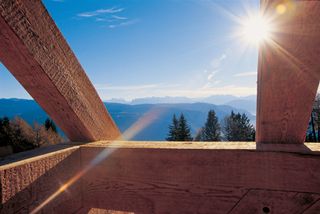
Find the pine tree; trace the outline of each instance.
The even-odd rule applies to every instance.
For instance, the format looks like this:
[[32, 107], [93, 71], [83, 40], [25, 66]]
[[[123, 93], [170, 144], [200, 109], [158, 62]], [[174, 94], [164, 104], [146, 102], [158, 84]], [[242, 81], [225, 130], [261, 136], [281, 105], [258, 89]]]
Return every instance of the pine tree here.
[[168, 141], [191, 141], [192, 139], [190, 129], [186, 120], [183, 114], [180, 115], [179, 120], [177, 119], [175, 113], [173, 116], [172, 123], [169, 127], [169, 131], [168, 136], [166, 139]]
[[224, 133], [226, 140], [231, 141], [254, 141], [255, 132], [254, 128], [246, 114], [242, 114], [238, 113], [236, 114], [232, 111], [230, 115], [231, 116], [226, 117], [224, 123]]
[[0, 146], [5, 146], [9, 145], [11, 141], [10, 140], [9, 135], [11, 131], [10, 129], [10, 125], [9, 118], [7, 117], [2, 117], [4, 118], [0, 118]]
[[191, 141], [192, 139], [190, 129], [188, 124], [183, 114], [181, 114], [179, 119], [178, 128], [178, 141]]
[[44, 125], [46, 129], [47, 130], [51, 129], [53, 132], [57, 133], [57, 129], [55, 124], [54, 123], [51, 119], [47, 118], [45, 121]]
[[214, 110], [210, 110], [208, 113], [208, 115], [207, 120], [203, 129], [203, 136], [201, 137], [203, 141], [220, 141], [221, 139], [221, 130], [220, 125], [218, 121], [218, 119]]
[[169, 133], [167, 138], [165, 139], [168, 141], [177, 141], [178, 139], [178, 129], [179, 123], [177, 119], [175, 114], [174, 114], [172, 119], [172, 123], [169, 127]]

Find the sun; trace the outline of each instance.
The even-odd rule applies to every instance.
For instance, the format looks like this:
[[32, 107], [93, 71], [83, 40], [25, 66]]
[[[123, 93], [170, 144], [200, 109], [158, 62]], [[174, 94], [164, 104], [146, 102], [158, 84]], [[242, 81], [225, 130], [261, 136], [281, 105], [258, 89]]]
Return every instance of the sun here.
[[241, 28], [240, 32], [241, 36], [246, 42], [251, 44], [258, 45], [265, 41], [267, 41], [271, 39], [272, 26], [269, 20], [265, 17], [264, 18], [261, 14], [257, 14], [255, 15], [251, 15], [241, 20]]

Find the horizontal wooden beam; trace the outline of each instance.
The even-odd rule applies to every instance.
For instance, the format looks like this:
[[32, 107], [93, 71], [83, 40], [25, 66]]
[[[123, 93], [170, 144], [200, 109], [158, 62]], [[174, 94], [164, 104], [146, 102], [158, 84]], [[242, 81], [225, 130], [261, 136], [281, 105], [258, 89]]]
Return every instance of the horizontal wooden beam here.
[[[320, 143], [309, 143], [288, 145], [286, 144], [267, 144], [252, 142], [192, 142], [180, 141], [182, 142], [143, 141], [98, 141], [100, 142], [95, 142], [81, 145], [81, 148], [90, 147], [88, 148], [98, 147], [119, 149], [117, 148], [136, 149], [177, 149], [181, 150], [185, 149], [206, 150], [227, 150], [238, 151], [242, 150], [258, 152], [288, 152], [304, 154], [316, 154], [320, 153]], [[77, 143], [68, 143], [68, 145], [80, 145]]]
[[77, 141], [83, 141], [108, 140], [116, 139], [120, 134], [115, 124], [110, 116], [92, 84], [86, 75], [80, 64], [47, 11], [41, 1], [23, 0], [0, 0], [0, 60], [9, 70], [28, 92], [53, 119], [66, 134], [70, 140]]
[[[30, 157], [30, 158], [22, 160], [21, 159], [22, 154], [16, 154], [1, 162], [12, 162], [7, 164], [0, 167], [0, 177], [1, 199], [0, 213], [30, 213], [46, 199], [52, 196], [52, 194], [60, 188], [64, 181], [71, 179], [74, 174], [81, 170], [80, 151], [78, 146], [63, 148], [60, 146], [54, 146], [50, 148], [50, 152], [43, 155], [43, 149], [30, 151], [23, 153], [24, 157]], [[82, 207], [82, 195], [80, 182], [68, 188], [68, 192], [65, 192], [59, 195], [46, 206], [41, 209], [43, 213], [63, 213], [67, 210], [72, 213], [74, 213]], [[39, 156], [34, 157], [35, 153]]]
[[319, 49], [320, 45], [320, 1], [293, 1], [271, 0], [261, 0], [261, 9], [265, 17], [271, 20], [274, 29], [272, 33], [272, 38], [261, 44], [259, 56], [258, 79], [257, 122], [256, 126], [257, 130], [256, 141], [263, 143], [303, 143], [304, 141], [312, 107], [320, 80], [320, 53]]
[[[29, 211], [43, 202], [62, 185], [68, 183], [72, 180], [77, 179], [67, 190], [54, 200], [46, 204], [43, 209], [48, 212], [54, 209], [62, 209], [67, 205], [73, 209], [80, 207], [79, 213], [87, 213], [94, 207], [98, 214], [100, 209], [123, 211], [134, 213], [212, 213], [212, 209], [217, 213], [262, 213], [263, 209], [269, 209], [271, 213], [281, 213], [285, 211], [292, 213], [307, 213], [319, 209], [320, 191], [320, 173], [318, 169], [320, 162], [320, 144], [312, 143], [296, 145], [262, 145], [251, 142], [208, 142], [204, 143], [182, 142], [142, 142], [111, 141], [78, 145], [48, 154], [42, 154], [38, 157], [7, 164], [0, 167], [0, 179], [2, 191], [2, 205], [1, 212], [16, 211], [22, 207]], [[37, 172], [31, 180], [21, 186], [19, 182], [29, 175], [31, 169]], [[70, 199], [78, 197], [76, 189], [81, 190], [81, 205]], [[21, 200], [27, 193], [37, 196], [37, 200]], [[44, 183], [51, 183], [50, 188], [45, 188], [43, 192], [35, 187]], [[20, 187], [13, 190], [9, 189], [16, 185]], [[34, 155], [35, 151], [26, 152]]]
[[289, 210], [293, 213], [301, 213], [320, 198], [320, 182], [318, 178], [320, 174], [317, 169], [320, 163], [320, 147], [316, 144], [308, 153], [302, 148], [294, 152], [256, 150], [252, 147], [259, 147], [252, 143], [248, 143], [247, 148], [245, 143], [235, 143], [230, 146], [225, 142], [204, 144], [200, 143], [156, 143], [148, 142], [142, 143], [118, 142], [106, 144], [102, 142], [88, 145], [81, 147], [82, 164], [91, 165], [97, 158], [101, 161], [92, 167], [91, 171], [82, 177], [84, 196], [84, 202], [83, 207], [125, 211], [136, 213], [209, 213], [235, 213], [262, 213], [264, 207], [271, 209], [271, 213], [279, 213], [283, 210]]

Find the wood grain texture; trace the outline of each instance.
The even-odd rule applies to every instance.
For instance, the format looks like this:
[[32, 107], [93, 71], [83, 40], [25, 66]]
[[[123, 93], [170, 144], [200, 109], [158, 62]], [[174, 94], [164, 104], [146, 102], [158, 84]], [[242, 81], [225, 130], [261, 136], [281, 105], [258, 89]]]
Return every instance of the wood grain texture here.
[[[132, 212], [137, 213], [227, 213], [234, 209], [234, 213], [242, 213], [240, 208], [235, 208], [248, 192], [257, 189], [268, 191], [292, 192], [288, 195], [279, 196], [274, 194], [274, 198], [280, 197], [283, 202], [274, 207], [273, 213], [280, 213], [287, 208], [298, 212], [302, 208], [292, 205], [310, 195], [313, 199], [305, 203], [306, 207], [316, 201], [320, 190], [320, 173], [317, 169], [320, 165], [320, 157], [319, 153], [280, 152], [262, 151], [239, 149], [186, 149], [184, 144], [179, 148], [142, 148], [100, 147], [92, 147], [86, 145], [81, 147], [82, 166], [87, 165], [102, 152], [109, 155], [95, 166], [82, 178], [84, 203], [82, 207]], [[261, 201], [252, 199], [254, 203], [250, 207], [262, 206]], [[261, 198], [266, 197], [263, 192]], [[303, 196], [294, 197], [295, 194]]]
[[[89, 166], [89, 170], [64, 192], [45, 206], [40, 213], [136, 213], [239, 213], [243, 213], [245, 209], [251, 213], [261, 213], [261, 208], [267, 206], [272, 209], [272, 213], [282, 213], [286, 210], [292, 213], [319, 213], [320, 175], [320, 148], [319, 144], [289, 145], [264, 145], [263, 149], [257, 150], [254, 142], [235, 142], [231, 143], [225, 142], [186, 143], [176, 142], [132, 142], [122, 141], [110, 142], [106, 141], [79, 145], [59, 146], [62, 150], [49, 149], [47, 155], [41, 150], [28, 151], [22, 156], [17, 156], [1, 163], [8, 163], [0, 167], [1, 199], [0, 213], [27, 213], [45, 200], [63, 184]], [[273, 151], [270, 146], [275, 147]]]
[[[120, 211], [108, 210], [102, 209], [92, 208], [85, 214], [134, 214], [136, 213], [128, 212]], [[77, 214], [79, 214], [78, 212]]]
[[[301, 193], [284, 191], [262, 190], [258, 190], [254, 189], [249, 191], [248, 192], [231, 211], [230, 214], [247, 213], [258, 213], [265, 214], [269, 213], [278, 214], [288, 214], [286, 213], [295, 214], [301, 214], [316, 202], [320, 199], [320, 194], [306, 193]], [[320, 212], [320, 210], [316, 211]]]
[[53, 119], [72, 141], [92, 141], [106, 139], [116, 139], [120, 134], [116, 126], [99, 97], [91, 82], [86, 75], [80, 64], [42, 3], [37, 0], [0, 0], [0, 60], [30, 94]]
[[[0, 213], [4, 213], [8, 214], [15, 213], [29, 213], [57, 190], [59, 189], [61, 185], [77, 172], [80, 170], [80, 154], [79, 147], [75, 147], [44, 155], [37, 158], [33, 158], [4, 166], [2, 166], [0, 170], [1, 196], [1, 202]], [[65, 192], [57, 197], [41, 210], [42, 213], [67, 213], [71, 213], [76, 211], [81, 208], [82, 200], [80, 183], [78, 182], [71, 187]]]
[[[319, 62], [320, 54], [320, 1], [293, 1], [271, 0], [261, 0], [261, 8], [266, 17], [273, 17], [272, 23], [275, 27], [271, 41], [266, 41], [261, 45], [259, 53], [258, 80], [257, 121], [257, 133], [256, 138], [257, 142], [266, 143], [303, 143], [304, 141], [312, 107], [320, 80], [320, 66]], [[276, 13], [276, 6], [282, 3], [288, 8], [285, 13], [281, 15]]]
[[320, 200], [317, 201], [311, 206], [306, 209], [303, 213], [306, 214], [319, 214], [320, 212]]
[[85, 144], [71, 143], [71, 145], [81, 145], [81, 147], [88, 147], [92, 148], [95, 147], [112, 148], [116, 149], [121, 148], [129, 148], [136, 149], [134, 148], [145, 149], [177, 149], [181, 150], [185, 149], [208, 150], [242, 150], [259, 151], [282, 152], [290, 152], [302, 154], [314, 154], [312, 153], [320, 154], [320, 143], [289, 144], [267, 144], [252, 142], [189, 142], [184, 141], [182, 142], [172, 142], [150, 141], [99, 141], [97, 142], [87, 143]]

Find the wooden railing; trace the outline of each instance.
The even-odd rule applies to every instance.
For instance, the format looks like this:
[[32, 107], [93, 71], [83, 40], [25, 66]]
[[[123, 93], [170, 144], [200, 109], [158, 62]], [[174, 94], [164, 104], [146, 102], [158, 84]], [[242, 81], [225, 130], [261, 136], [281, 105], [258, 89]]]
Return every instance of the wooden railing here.
[[[24, 87], [28, 92], [53, 119], [72, 141], [81, 141], [114, 140], [119, 139], [120, 133], [95, 90], [80, 64], [47, 11], [41, 1], [21, 0], [0, 0], [0, 60], [10, 71]], [[319, 65], [320, 52], [318, 50], [320, 46], [320, 1], [301, 1], [261, 0], [262, 13], [277, 27], [273, 33], [271, 39], [261, 44], [259, 55], [257, 107], [257, 142], [268, 143], [303, 143], [307, 126], [320, 78]], [[287, 8], [285, 13], [277, 14], [278, 5]]]
[[[96, 213], [91, 209], [108, 210], [138, 213], [267, 213], [267, 209], [272, 213], [317, 213], [320, 209], [320, 144], [310, 143], [299, 145], [262, 145], [251, 142], [223, 142], [199, 143], [179, 142], [175, 143], [163, 142], [122, 142], [99, 142], [82, 145], [66, 145], [58, 147], [53, 147], [49, 153], [42, 154], [41, 150], [31, 151], [11, 157], [11, 161], [0, 167], [1, 187], [1, 213], [29, 213], [34, 211], [42, 213], [89, 213]], [[18, 160], [22, 154], [24, 160]]]
[[[257, 140], [258, 144], [250, 142], [240, 143], [209, 143], [125, 142], [115, 141], [91, 143], [83, 145], [69, 144], [56, 146], [14, 155], [1, 163], [0, 172], [1, 194], [1, 213], [97, 213], [103, 210], [108, 210], [138, 213], [320, 213], [320, 149], [318, 144], [303, 144], [313, 101], [320, 78], [319, 60], [320, 56], [320, 1], [299, 1], [261, 0], [262, 11], [278, 24], [279, 31], [275, 32], [271, 41], [266, 43], [260, 48], [258, 73]], [[120, 140], [120, 132], [104, 107], [99, 97], [75, 56], [47, 11], [41, 1], [27, 0], [0, 0], [0, 60], [32, 96], [63, 130], [72, 141]], [[276, 14], [276, 7], [282, 4], [289, 10], [283, 14]]]

